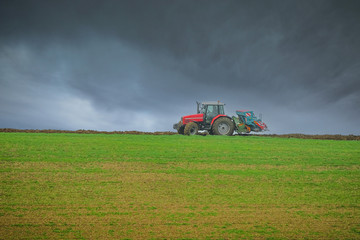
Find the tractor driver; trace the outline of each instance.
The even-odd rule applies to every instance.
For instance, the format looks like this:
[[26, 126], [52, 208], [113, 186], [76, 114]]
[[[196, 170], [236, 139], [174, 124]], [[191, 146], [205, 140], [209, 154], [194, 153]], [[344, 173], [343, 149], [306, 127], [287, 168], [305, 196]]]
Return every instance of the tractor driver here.
[[213, 106], [209, 105], [207, 109], [206, 117], [207, 121], [211, 122], [211, 121], [217, 114], [215, 108], [215, 106]]

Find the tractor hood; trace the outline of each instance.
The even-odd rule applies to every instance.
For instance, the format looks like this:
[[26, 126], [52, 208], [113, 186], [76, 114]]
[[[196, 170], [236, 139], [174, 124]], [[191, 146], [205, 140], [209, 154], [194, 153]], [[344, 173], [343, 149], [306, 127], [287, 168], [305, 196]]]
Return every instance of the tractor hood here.
[[182, 118], [182, 124], [186, 124], [190, 122], [202, 122], [203, 120], [204, 114], [200, 113], [202, 114], [196, 114], [184, 116]]

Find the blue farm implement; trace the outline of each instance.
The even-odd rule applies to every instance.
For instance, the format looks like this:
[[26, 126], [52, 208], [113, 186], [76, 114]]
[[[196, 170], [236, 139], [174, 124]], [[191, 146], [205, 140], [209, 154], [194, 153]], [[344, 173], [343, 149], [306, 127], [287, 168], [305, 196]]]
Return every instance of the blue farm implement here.
[[253, 111], [245, 110], [238, 110], [237, 112], [236, 110], [237, 117], [233, 116], [232, 118], [235, 124], [237, 132], [240, 133], [244, 133], [244, 132], [248, 133], [252, 131], [257, 132], [266, 131], [268, 126], [264, 123], [263, 123], [261, 119], [256, 117]]
[[193, 135], [197, 134], [199, 130], [207, 130], [210, 134], [215, 135], [226, 135], [230, 136], [234, 134], [234, 130], [238, 133], [248, 133], [252, 131], [257, 132], [266, 131], [267, 127], [265, 123], [263, 123], [261, 119], [256, 117], [252, 111], [236, 111], [237, 116], [230, 117], [225, 115], [224, 106], [226, 104], [219, 102], [205, 102], [201, 103], [197, 102], [197, 114], [183, 116], [179, 122], [173, 125], [173, 128], [177, 130], [179, 134], [189, 135]]

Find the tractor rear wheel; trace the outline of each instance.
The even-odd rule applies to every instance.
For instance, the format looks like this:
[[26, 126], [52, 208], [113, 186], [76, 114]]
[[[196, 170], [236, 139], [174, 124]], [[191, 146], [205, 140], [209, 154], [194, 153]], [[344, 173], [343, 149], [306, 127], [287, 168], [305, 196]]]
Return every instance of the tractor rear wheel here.
[[212, 127], [212, 133], [215, 135], [226, 135], [230, 136], [233, 135], [234, 130], [235, 126], [233, 122], [229, 118], [225, 117], [221, 117], [215, 121]]
[[198, 126], [195, 122], [191, 122], [187, 124], [186, 123], [184, 130], [184, 135], [196, 135], [198, 132], [199, 127]]

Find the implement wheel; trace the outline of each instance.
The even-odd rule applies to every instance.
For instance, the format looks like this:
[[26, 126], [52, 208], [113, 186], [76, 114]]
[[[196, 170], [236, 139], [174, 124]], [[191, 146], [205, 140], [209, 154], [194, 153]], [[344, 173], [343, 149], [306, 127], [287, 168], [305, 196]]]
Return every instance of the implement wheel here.
[[212, 133], [215, 135], [226, 135], [230, 136], [233, 135], [234, 130], [235, 126], [233, 122], [229, 118], [225, 117], [221, 117], [215, 121], [212, 127]]
[[196, 135], [198, 132], [198, 128], [199, 128], [197, 124], [195, 122], [191, 122], [187, 124], [186, 123], [184, 130], [184, 135]]

